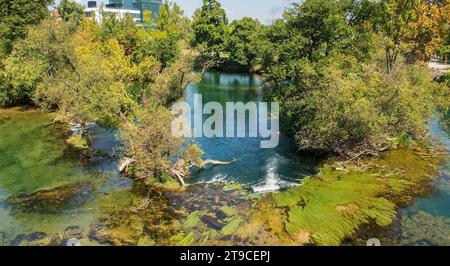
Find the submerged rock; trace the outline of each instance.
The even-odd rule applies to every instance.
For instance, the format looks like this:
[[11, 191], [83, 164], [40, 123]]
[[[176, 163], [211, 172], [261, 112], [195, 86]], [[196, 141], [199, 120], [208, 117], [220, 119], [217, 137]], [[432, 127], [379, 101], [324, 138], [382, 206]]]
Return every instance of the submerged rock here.
[[47, 246], [51, 244], [52, 240], [50, 236], [43, 232], [32, 232], [34, 233], [26, 234], [21, 234], [17, 235], [13, 241], [11, 241], [10, 245], [15, 246]]
[[90, 182], [77, 182], [71, 184], [58, 187], [48, 190], [43, 190], [28, 194], [21, 194], [10, 197], [6, 200], [6, 202], [16, 208], [27, 211], [43, 211], [60, 210], [66, 208], [71, 204], [76, 205], [80, 204], [92, 188]]
[[64, 231], [64, 238], [68, 240], [68, 239], [75, 238], [79, 239], [83, 238], [83, 229], [79, 226], [68, 226]]
[[205, 215], [200, 218], [202, 222], [206, 224], [209, 228], [211, 228], [215, 230], [221, 230], [225, 225], [225, 224], [221, 222], [216, 218], [212, 216], [208, 215]]

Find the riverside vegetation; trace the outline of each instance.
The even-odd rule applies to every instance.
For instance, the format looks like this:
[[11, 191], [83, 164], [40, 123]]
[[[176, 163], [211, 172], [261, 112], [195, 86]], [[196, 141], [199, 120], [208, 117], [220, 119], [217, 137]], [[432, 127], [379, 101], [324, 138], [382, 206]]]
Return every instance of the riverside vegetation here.
[[[91, 225], [88, 238], [96, 243], [119, 245], [338, 245], [345, 242], [358, 243], [357, 236], [365, 226], [386, 229], [395, 222], [399, 209], [411, 203], [414, 198], [432, 193], [434, 178], [449, 156], [428, 138], [428, 120], [441, 118], [448, 113], [450, 91], [445, 73], [442, 77], [433, 77], [425, 64], [438, 52], [442, 58], [448, 58], [450, 5], [448, 1], [400, 0], [366, 1], [334, 0], [309, 0], [287, 7], [283, 17], [266, 26], [255, 19], [245, 18], [230, 23], [217, 0], [205, 0], [192, 19], [187, 18], [176, 4], [166, 1], [156, 21], [147, 11], [142, 25], [137, 26], [130, 16], [122, 20], [106, 16], [101, 24], [83, 17], [83, 7], [69, 0], [61, 0], [56, 13], [48, 14], [47, 1], [11, 1], [5, 3], [12, 10], [0, 17], [0, 104], [5, 107], [31, 105], [52, 114], [54, 121], [42, 127], [54, 127], [71, 122], [76, 126], [66, 144], [77, 150], [85, 161], [101, 157], [126, 157], [128, 162], [123, 169], [123, 175], [134, 180], [132, 196], [121, 209], [114, 209]], [[259, 72], [264, 78], [265, 98], [281, 103], [282, 134], [293, 139], [299, 151], [314, 154], [320, 159], [318, 173], [302, 180], [300, 185], [280, 192], [255, 194], [237, 184], [201, 184], [180, 186], [195, 167], [203, 165], [203, 152], [198, 145], [172, 137], [169, 121], [174, 117], [168, 108], [182, 97], [187, 86], [198, 81], [207, 69]], [[92, 194], [98, 184], [82, 181], [28, 193], [11, 195], [5, 202], [18, 210], [39, 213], [47, 208], [57, 210], [72, 204], [82, 205], [84, 198], [77, 202], [79, 195]], [[103, 154], [91, 147], [94, 142], [89, 127], [92, 123], [119, 133], [120, 151]], [[14, 238], [12, 244], [39, 245], [58, 244], [67, 237], [61, 235], [32, 234]], [[87, 235], [78, 228], [69, 228], [83, 238]], [[414, 228], [414, 220], [406, 220], [406, 228]], [[444, 232], [446, 222], [440, 220]], [[439, 243], [449, 243], [445, 237]], [[18, 19], [23, 15], [30, 19]]]

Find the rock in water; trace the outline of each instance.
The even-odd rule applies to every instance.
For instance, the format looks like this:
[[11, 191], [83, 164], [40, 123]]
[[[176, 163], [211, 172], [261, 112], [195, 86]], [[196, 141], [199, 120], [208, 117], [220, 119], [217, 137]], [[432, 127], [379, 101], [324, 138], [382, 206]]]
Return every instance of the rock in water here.
[[79, 226], [68, 226], [64, 231], [64, 238], [68, 240], [68, 239], [75, 238], [79, 239], [83, 238], [83, 229]]
[[12, 246], [47, 246], [51, 244], [51, 237], [45, 233], [43, 232], [34, 232], [27, 235], [25, 234], [21, 234], [17, 235], [15, 239], [9, 244]]
[[205, 215], [200, 218], [202, 222], [206, 224], [209, 227], [215, 230], [220, 230], [226, 225], [222, 223], [218, 220], [218, 219], [212, 216], [208, 215]]
[[8, 204], [25, 211], [48, 211], [65, 209], [71, 205], [76, 205], [81, 203], [86, 198], [85, 196], [92, 190], [91, 183], [86, 181], [87, 182], [78, 182], [58, 187], [48, 190], [42, 190], [29, 194], [21, 194], [9, 197], [6, 201]]

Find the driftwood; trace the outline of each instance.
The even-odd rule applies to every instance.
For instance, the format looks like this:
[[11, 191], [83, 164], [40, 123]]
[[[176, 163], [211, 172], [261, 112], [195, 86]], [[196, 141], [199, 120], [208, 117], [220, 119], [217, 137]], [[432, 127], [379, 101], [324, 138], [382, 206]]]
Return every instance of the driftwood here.
[[[184, 179], [188, 176], [189, 168], [195, 167], [198, 168], [204, 168], [208, 165], [228, 165], [236, 161], [235, 159], [227, 162], [215, 160], [205, 160], [200, 163], [198, 163], [192, 164], [187, 167], [185, 167], [185, 162], [186, 161], [182, 160], [177, 161], [173, 167], [169, 169], [169, 171], [173, 178], [174, 178], [178, 179], [182, 186], [186, 186]], [[124, 173], [131, 164], [135, 163], [135, 160], [130, 158], [124, 158], [123, 162], [118, 166], [118, 170], [120, 173]]]
[[189, 173], [188, 169], [193, 167], [200, 168], [204, 168], [208, 165], [228, 165], [236, 161], [237, 160], [228, 161], [228, 162], [213, 160], [205, 160], [200, 163], [198, 163], [192, 164], [187, 167], [185, 167], [185, 161], [183, 160], [179, 160], [174, 166], [174, 167], [170, 169], [170, 172], [174, 178], [177, 178], [183, 186], [186, 186], [184, 180], [188, 175]]
[[186, 186], [186, 183], [184, 182], [185, 174], [182, 173], [182, 172], [175, 169], [170, 169], [171, 174], [179, 180], [182, 186]]
[[210, 164], [214, 165], [228, 165], [233, 163], [237, 161], [238, 160], [234, 159], [231, 161], [226, 162], [222, 161], [212, 160], [207, 160], [203, 161], [199, 164], [197, 165], [193, 165], [194, 167], [203, 168]]
[[123, 173], [129, 166], [130, 165], [134, 163], [136, 161], [133, 159], [129, 158], [125, 158], [125, 161], [121, 164], [119, 165], [118, 169], [120, 173]]

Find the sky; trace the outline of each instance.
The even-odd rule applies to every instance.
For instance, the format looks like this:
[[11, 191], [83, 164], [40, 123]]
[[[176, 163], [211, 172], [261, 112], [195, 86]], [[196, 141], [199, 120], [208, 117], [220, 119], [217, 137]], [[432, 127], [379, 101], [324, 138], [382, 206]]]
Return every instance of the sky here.
[[[219, 0], [226, 12], [230, 21], [244, 17], [249, 17], [258, 18], [263, 24], [270, 24], [275, 18], [280, 18], [285, 8], [289, 6], [293, 2], [298, 2], [301, 0]], [[202, 0], [172, 0], [181, 6], [187, 16], [191, 17], [196, 9], [202, 6]], [[86, 5], [88, 0], [75, 0]], [[107, 0], [103, 1], [107, 3]]]

